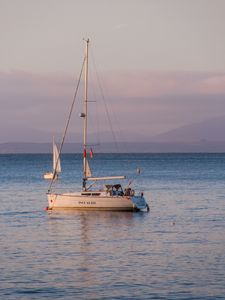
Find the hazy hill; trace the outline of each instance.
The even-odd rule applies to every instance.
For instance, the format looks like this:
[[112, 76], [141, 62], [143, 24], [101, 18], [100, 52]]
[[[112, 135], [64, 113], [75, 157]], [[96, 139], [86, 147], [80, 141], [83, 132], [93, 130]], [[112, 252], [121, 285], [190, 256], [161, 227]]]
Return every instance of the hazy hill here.
[[180, 127], [175, 129], [156, 136], [150, 139], [153, 142], [162, 142], [166, 143], [170, 142], [183, 142], [187, 143], [201, 141], [208, 141], [212, 142], [225, 141], [225, 116], [220, 117], [193, 124]]
[[[117, 152], [126, 153], [179, 153], [202, 152], [225, 152], [225, 141], [219, 142], [201, 141], [196, 142], [163, 142], [129, 143], [118, 143], [118, 149], [115, 148], [115, 144], [109, 143], [105, 143], [101, 145], [101, 147], [93, 148], [94, 154], [99, 153], [113, 153]], [[52, 153], [52, 144], [48, 143], [4, 143], [0, 145], [0, 154], [19, 153]], [[74, 144], [65, 144], [63, 151], [63, 153], [82, 153], [82, 149], [80, 144]]]
[[[168, 152], [225, 152], [225, 116], [220, 117], [204, 121], [199, 123], [183, 126], [156, 136], [149, 138], [140, 135], [132, 142], [134, 135], [126, 134], [126, 142], [119, 141], [117, 144], [109, 142], [109, 135], [106, 131], [101, 134], [101, 145], [93, 148], [95, 152], [104, 152], [108, 153], [119, 152], [147, 152], [151, 153], [155, 152], [159, 152], [163, 153]], [[52, 153], [52, 145], [48, 138], [48, 143], [36, 143], [28, 142], [24, 143], [18, 142], [4, 143], [0, 143], [0, 154], [9, 153]], [[82, 153], [82, 135], [75, 139], [77, 143], [71, 143], [67, 142], [64, 146], [63, 153]], [[58, 135], [57, 141], [61, 140]], [[41, 133], [39, 137], [41, 140]], [[47, 136], [45, 136], [46, 141]]]

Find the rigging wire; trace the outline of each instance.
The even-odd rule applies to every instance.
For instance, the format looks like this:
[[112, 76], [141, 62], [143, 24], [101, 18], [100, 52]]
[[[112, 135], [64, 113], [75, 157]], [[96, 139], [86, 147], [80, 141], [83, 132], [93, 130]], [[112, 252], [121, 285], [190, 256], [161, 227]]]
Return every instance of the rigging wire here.
[[59, 151], [59, 154], [57, 158], [56, 165], [56, 166], [53, 173], [53, 177], [51, 181], [49, 186], [48, 193], [50, 192], [56, 175], [56, 170], [58, 165], [59, 159], [61, 154], [65, 139], [66, 135], [69, 125], [72, 113], [74, 106], [78, 91], [82, 75], [86, 58], [86, 56], [83, 60], [82, 66], [81, 69], [79, 76], [77, 85], [75, 91], [71, 107], [69, 113], [65, 128], [62, 140]]
[[[97, 95], [95, 87], [95, 84], [93, 84], [92, 91], [92, 98], [95, 100], [91, 101], [96, 105], [94, 105], [94, 109], [95, 109], [93, 113], [93, 120], [90, 117], [90, 122], [93, 121], [93, 125], [94, 126], [90, 126], [96, 130], [96, 143], [91, 143], [92, 146], [98, 146], [100, 145], [100, 141], [99, 118], [99, 108], [97, 98], [98, 98]], [[92, 83], [94, 83], [94, 77], [92, 75], [94, 74], [91, 72], [90, 71], [89, 75], [91, 78]], [[93, 66], [93, 59], [92, 59], [91, 62]]]
[[119, 149], [118, 144], [114, 130], [112, 124], [109, 113], [109, 110], [107, 104], [105, 100], [104, 92], [102, 87], [99, 75], [97, 71], [96, 65], [93, 54], [91, 52], [93, 59], [93, 63], [96, 75], [97, 80], [99, 87], [102, 99], [103, 99], [103, 102], [105, 107], [106, 113], [110, 128], [114, 142], [116, 149], [117, 152], [119, 152]]
[[[108, 108], [107, 104], [105, 100], [104, 92], [102, 87], [99, 75], [97, 70], [96, 63], [95, 59], [94, 58], [93, 51], [91, 52], [94, 69], [98, 83], [102, 98], [103, 98], [103, 102], [105, 106], [105, 108], [110, 126], [111, 131], [114, 141], [116, 147], [116, 151], [119, 152], [119, 146], [115, 133], [113, 129], [112, 123], [110, 117]], [[125, 153], [128, 153], [129, 151], [127, 143], [127, 141], [124, 136], [124, 131], [121, 130], [120, 124], [117, 117], [116, 116], [112, 111], [114, 119], [115, 119], [119, 133], [122, 139], [122, 143], [121, 146], [122, 146]], [[131, 181], [133, 182], [135, 179], [135, 178]], [[138, 170], [138, 165], [137, 168]], [[98, 106], [97, 107], [98, 109]], [[129, 183], [128, 184], [129, 186]]]

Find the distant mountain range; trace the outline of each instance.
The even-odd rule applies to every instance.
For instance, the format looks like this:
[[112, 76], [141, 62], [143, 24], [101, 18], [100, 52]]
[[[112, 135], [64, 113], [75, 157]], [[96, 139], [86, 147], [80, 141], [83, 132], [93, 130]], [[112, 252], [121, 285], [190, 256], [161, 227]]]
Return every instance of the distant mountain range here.
[[[157, 142], [135, 143], [117, 143], [117, 150], [114, 143], [106, 143], [102, 144], [100, 148], [93, 148], [95, 153], [113, 153], [117, 152], [124, 153], [175, 153], [208, 152], [225, 152], [225, 141], [218, 142], [212, 141], [200, 141], [196, 142]], [[2, 143], [0, 146], [0, 154], [27, 153], [52, 153], [52, 143]], [[69, 143], [65, 144], [63, 149], [63, 153], [82, 153], [81, 144]]]
[[[101, 134], [103, 140], [100, 147], [95, 147], [96, 152], [103, 152], [107, 153], [120, 152], [147, 152], [151, 153], [155, 152], [159, 152], [163, 153], [168, 152], [225, 152], [225, 116], [220, 117], [204, 121], [199, 123], [183, 126], [156, 136], [150, 137], [146, 137], [139, 135], [137, 140], [134, 142], [128, 141], [131, 140], [131, 136], [127, 142], [117, 142], [117, 146], [115, 143], [108, 142], [109, 135], [106, 131]], [[25, 143], [17, 142], [12, 142], [8, 143], [0, 143], [0, 154], [9, 153], [50, 153], [52, 150], [52, 144], [48, 142], [43, 143], [23, 142]], [[66, 143], [62, 152], [67, 153], [82, 152], [82, 147], [81, 143]], [[81, 141], [82, 137], [80, 135], [77, 141]]]
[[180, 142], [191, 143], [201, 141], [208, 141], [212, 142], [225, 141], [225, 116], [214, 118], [202, 122], [184, 126], [175, 129], [153, 137], [151, 140], [153, 142], [165, 142], [163, 143]]

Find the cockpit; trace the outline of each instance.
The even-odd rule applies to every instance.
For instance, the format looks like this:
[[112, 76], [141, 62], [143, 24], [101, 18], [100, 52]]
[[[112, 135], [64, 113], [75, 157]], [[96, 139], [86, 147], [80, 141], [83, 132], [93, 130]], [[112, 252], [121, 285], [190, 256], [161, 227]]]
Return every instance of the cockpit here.
[[107, 193], [108, 193], [112, 196], [133, 196], [135, 191], [130, 188], [125, 188], [125, 190], [123, 190], [122, 186], [119, 184], [115, 184], [113, 185], [105, 185]]
[[120, 184], [116, 184], [114, 185], [105, 185], [107, 191], [110, 195], [115, 196], [123, 196], [124, 194], [122, 187]]

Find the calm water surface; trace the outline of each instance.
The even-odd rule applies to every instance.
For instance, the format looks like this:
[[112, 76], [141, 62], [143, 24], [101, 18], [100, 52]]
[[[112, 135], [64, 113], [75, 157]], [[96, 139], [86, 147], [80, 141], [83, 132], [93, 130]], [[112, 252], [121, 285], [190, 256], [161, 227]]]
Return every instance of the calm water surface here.
[[[49, 184], [41, 178], [43, 173], [51, 168], [51, 155], [0, 155], [0, 198], [1, 202], [0, 219], [0, 299], [225, 299], [225, 154], [124, 154], [116, 156], [110, 154], [101, 156], [96, 155], [91, 162], [94, 170], [100, 169], [98, 175], [121, 175], [125, 169], [127, 174], [135, 178], [135, 168], [140, 166], [143, 172], [136, 182], [135, 187], [144, 192], [152, 210], [148, 213], [66, 211], [47, 213], [44, 209], [47, 205], [46, 192]], [[68, 154], [63, 156], [62, 164], [63, 172], [58, 188], [72, 189], [81, 187], [81, 156]]]

